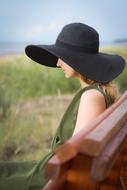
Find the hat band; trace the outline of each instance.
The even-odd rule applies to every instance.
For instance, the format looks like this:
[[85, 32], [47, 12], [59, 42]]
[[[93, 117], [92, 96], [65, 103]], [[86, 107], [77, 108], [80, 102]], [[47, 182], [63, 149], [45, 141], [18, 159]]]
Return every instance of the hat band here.
[[83, 52], [90, 53], [98, 53], [98, 47], [89, 47], [85, 48], [87, 47], [76, 46], [69, 44], [67, 44], [58, 40], [56, 42], [56, 46], [63, 47], [63, 48], [67, 48], [74, 51], [82, 52], [85, 53]]

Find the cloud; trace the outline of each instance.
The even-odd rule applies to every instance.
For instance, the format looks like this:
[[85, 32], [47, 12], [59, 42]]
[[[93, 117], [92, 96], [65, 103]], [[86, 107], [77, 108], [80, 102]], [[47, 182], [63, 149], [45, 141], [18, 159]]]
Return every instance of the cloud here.
[[42, 25], [38, 25], [40, 24], [36, 25], [35, 25], [31, 27], [31, 36], [35, 37], [36, 36], [41, 36], [39, 35], [43, 32], [43, 28]]
[[54, 21], [50, 21], [47, 25], [39, 24], [33, 25], [29, 31], [31, 31], [29, 37], [33, 39], [39, 39], [42, 35], [46, 37], [49, 35], [51, 35], [51, 36], [56, 34], [57, 33], [58, 33], [65, 23], [65, 21], [57, 20], [52, 20]]
[[58, 34], [61, 30], [63, 26], [75, 20], [75, 12], [74, 8], [70, 12], [70, 9], [66, 8], [66, 17], [65, 14], [65, 10], [64, 12], [59, 9], [55, 13], [51, 14], [51, 12], [46, 12], [46, 18], [44, 13], [39, 17], [36, 18], [38, 19], [33, 20], [29, 23], [29, 27], [26, 31], [27, 34], [24, 35], [28, 36], [26, 38], [31, 40], [38, 41], [42, 40], [47, 41], [54, 41], [56, 38]]

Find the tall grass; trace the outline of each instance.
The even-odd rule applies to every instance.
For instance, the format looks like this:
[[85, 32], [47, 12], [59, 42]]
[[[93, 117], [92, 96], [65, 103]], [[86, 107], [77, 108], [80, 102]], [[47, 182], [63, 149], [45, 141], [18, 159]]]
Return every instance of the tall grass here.
[[126, 81], [127, 73], [127, 46], [122, 46], [124, 47], [120, 46], [115, 46], [117, 47], [106, 47], [101, 49], [103, 53], [104, 52], [111, 54], [116, 54], [120, 55], [125, 59], [126, 63], [125, 69], [124, 70], [122, 74], [120, 75], [114, 80], [118, 85], [121, 92], [122, 94], [126, 89], [127, 91], [127, 79]]
[[25, 101], [20, 102], [12, 107], [11, 110], [11, 114], [3, 121], [5, 122], [1, 122], [0, 129], [0, 158], [3, 160], [30, 160], [35, 159], [33, 160], [41, 159], [49, 150], [52, 139], [60, 120], [71, 98], [71, 96], [67, 96], [69, 97], [50, 97], [38, 98], [33, 100]]
[[[32, 159], [37, 160], [42, 158], [48, 151], [50, 146], [51, 140], [54, 134], [60, 120], [64, 112], [72, 97], [72, 94], [79, 88], [79, 84], [78, 80], [74, 79], [65, 79], [64, 75], [60, 69], [53, 69], [42, 66], [32, 61], [23, 55], [20, 56], [13, 56], [0, 59], [0, 160], [30, 160]], [[127, 82], [126, 78], [127, 74], [127, 69], [125, 69], [123, 73], [116, 80], [116, 81], [120, 87], [121, 92], [124, 92], [127, 88]], [[119, 49], [120, 48], [113, 49], [107, 48], [102, 50], [102, 51], [110, 53], [119, 53], [127, 59], [127, 48]], [[61, 95], [67, 95], [65, 96], [59, 96]]]
[[79, 86], [79, 84], [77, 80], [73, 81], [74, 80], [65, 80], [64, 75], [60, 70], [61, 69], [53, 69], [42, 66], [33, 62], [26, 57], [24, 56], [20, 56], [12, 59], [8, 59], [4, 60], [4, 62], [0, 61], [0, 85], [3, 90], [7, 89], [6, 90], [6, 94], [7, 93], [11, 94], [8, 96], [14, 96], [14, 99], [26, 99], [30, 97], [39, 97], [45, 95], [56, 95], [60, 93], [64, 94], [67, 93], [73, 93]]

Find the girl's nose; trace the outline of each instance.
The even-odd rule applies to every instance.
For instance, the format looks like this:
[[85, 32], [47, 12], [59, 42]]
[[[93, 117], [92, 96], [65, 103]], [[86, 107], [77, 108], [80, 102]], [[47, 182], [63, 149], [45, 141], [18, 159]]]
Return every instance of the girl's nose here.
[[58, 60], [57, 65], [57, 67], [61, 67], [61, 65]]

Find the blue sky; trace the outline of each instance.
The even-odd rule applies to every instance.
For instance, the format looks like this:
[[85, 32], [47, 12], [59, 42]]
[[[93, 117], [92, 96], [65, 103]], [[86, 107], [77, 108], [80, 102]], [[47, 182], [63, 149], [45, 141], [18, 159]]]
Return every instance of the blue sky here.
[[82, 22], [87, 24], [95, 28], [99, 32], [101, 41], [110, 42], [116, 39], [120, 39], [125, 38], [127, 39], [127, 0], [66, 0], [7, 0], [0, 0], [0, 40], [5, 41], [25, 41], [36, 42], [49, 43], [55, 42], [55, 40], [62, 27], [66, 24], [73, 22]]

